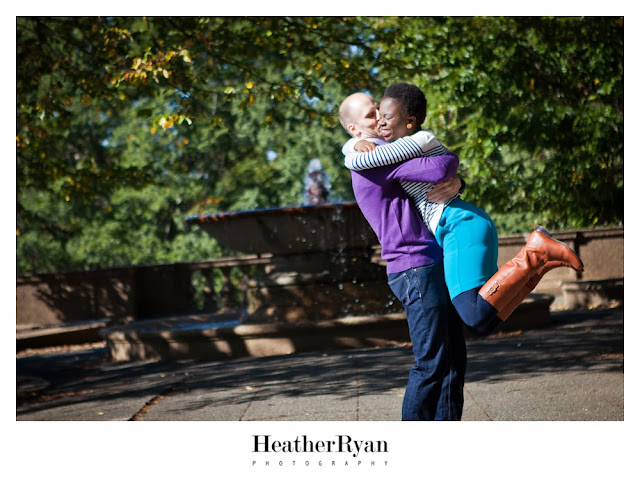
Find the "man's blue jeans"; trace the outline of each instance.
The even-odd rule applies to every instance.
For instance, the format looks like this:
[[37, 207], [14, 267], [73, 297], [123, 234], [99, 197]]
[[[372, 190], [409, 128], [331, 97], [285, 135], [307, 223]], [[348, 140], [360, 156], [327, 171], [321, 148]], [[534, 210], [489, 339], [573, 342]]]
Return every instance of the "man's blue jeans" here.
[[402, 272], [388, 275], [388, 282], [394, 294], [403, 304], [406, 312], [415, 361], [415, 365], [411, 368], [402, 408], [402, 420], [460, 420], [462, 415], [463, 401], [463, 389], [466, 366], [466, 347], [462, 322], [450, 301], [444, 278], [443, 263], [437, 263], [432, 265], [415, 268]]

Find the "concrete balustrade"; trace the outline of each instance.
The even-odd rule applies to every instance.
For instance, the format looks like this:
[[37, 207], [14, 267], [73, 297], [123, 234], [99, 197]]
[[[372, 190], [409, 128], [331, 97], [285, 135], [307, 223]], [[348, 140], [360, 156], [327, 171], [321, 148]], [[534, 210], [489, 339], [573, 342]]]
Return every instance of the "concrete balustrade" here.
[[[211, 313], [246, 309], [248, 304], [246, 296], [250, 277], [267, 269], [271, 261], [270, 255], [252, 255], [221, 258], [188, 263], [158, 264], [78, 272], [26, 275], [16, 279], [17, 313], [17, 328], [22, 329], [92, 322], [111, 323], [126, 323], [136, 320], [200, 313]], [[581, 276], [569, 269], [556, 269], [546, 275], [535, 292], [550, 294], [556, 297], [557, 307], [580, 308], [595, 304], [605, 304], [615, 298], [621, 298], [624, 275], [624, 227], [553, 232], [554, 236], [571, 246], [583, 258], [586, 268]], [[500, 236], [499, 265], [515, 255], [526, 240], [527, 234]], [[401, 311], [401, 307], [390, 297], [387, 312]], [[214, 277], [223, 281], [216, 290]], [[377, 249], [373, 247], [372, 261], [376, 261]], [[379, 274], [383, 283], [384, 271]]]

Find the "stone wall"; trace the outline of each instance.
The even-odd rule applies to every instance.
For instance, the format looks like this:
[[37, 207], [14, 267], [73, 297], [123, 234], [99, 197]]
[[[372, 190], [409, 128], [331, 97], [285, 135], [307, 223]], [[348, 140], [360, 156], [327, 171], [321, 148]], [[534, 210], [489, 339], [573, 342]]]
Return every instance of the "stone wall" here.
[[[244, 270], [250, 266], [264, 264], [265, 258], [245, 256], [189, 263], [150, 265], [81, 272], [20, 276], [16, 279], [17, 323], [21, 327], [57, 325], [104, 319], [111, 321], [126, 321], [192, 313], [197, 310], [194, 301], [192, 277], [195, 272], [210, 273], [212, 269], [225, 270], [226, 277], [230, 268], [236, 266]], [[624, 228], [618, 228], [553, 232], [555, 236], [577, 251], [585, 263], [584, 275], [577, 275], [570, 269], [557, 269], [549, 273], [538, 286], [535, 292], [553, 294], [562, 302], [564, 297], [563, 285], [585, 283], [592, 291], [603, 279], [611, 284], [622, 285], [624, 277]], [[499, 265], [515, 255], [526, 241], [527, 235], [500, 236]], [[243, 290], [244, 286], [229, 287], [227, 282], [225, 289]]]
[[[623, 285], [624, 273], [624, 227], [572, 231], [554, 231], [553, 235], [576, 251], [585, 264], [585, 273], [579, 274], [569, 268], [561, 268], [553, 270], [546, 274], [534, 292], [555, 295], [556, 301], [551, 308], [573, 308], [588, 307], [590, 303], [587, 298], [582, 298], [583, 302], [577, 303], [572, 300], [573, 296], [567, 293], [567, 286], [573, 286], [572, 292], [583, 286], [598, 293], [595, 298], [617, 297], [621, 296], [621, 290], [610, 292], [609, 287]], [[528, 234], [501, 236], [499, 240], [500, 244], [498, 265], [500, 266], [516, 255], [526, 241]]]
[[18, 326], [45, 326], [84, 321], [106, 319], [130, 320], [135, 317], [136, 309], [135, 268], [123, 268], [82, 272], [32, 275], [18, 277], [16, 282], [17, 322]]

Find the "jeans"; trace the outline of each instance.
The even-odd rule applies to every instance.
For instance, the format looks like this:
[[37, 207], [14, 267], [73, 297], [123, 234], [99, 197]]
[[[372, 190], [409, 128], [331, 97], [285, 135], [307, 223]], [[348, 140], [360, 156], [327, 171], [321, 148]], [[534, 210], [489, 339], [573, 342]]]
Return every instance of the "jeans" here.
[[444, 279], [443, 263], [436, 263], [388, 275], [389, 286], [395, 295], [403, 304], [406, 312], [410, 337], [412, 342], [415, 364], [411, 369], [402, 407], [402, 420], [460, 420], [462, 416], [464, 379], [466, 367], [466, 347], [462, 322], [450, 301], [448, 292]]

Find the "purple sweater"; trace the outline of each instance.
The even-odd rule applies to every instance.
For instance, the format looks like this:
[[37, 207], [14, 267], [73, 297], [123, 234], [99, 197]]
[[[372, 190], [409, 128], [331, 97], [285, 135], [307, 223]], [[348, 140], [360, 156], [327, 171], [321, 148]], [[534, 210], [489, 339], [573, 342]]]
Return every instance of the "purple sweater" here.
[[356, 200], [363, 214], [376, 234], [381, 245], [381, 256], [387, 263], [387, 273], [394, 273], [432, 264], [443, 260], [442, 250], [424, 223], [413, 203], [401, 186], [400, 181], [436, 183], [447, 180], [455, 175], [459, 164], [458, 157], [451, 152], [444, 155], [413, 159], [397, 164], [359, 171], [352, 171], [352, 184]]

